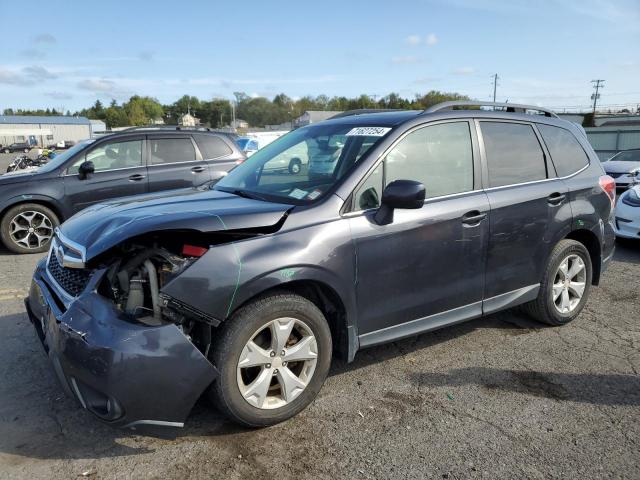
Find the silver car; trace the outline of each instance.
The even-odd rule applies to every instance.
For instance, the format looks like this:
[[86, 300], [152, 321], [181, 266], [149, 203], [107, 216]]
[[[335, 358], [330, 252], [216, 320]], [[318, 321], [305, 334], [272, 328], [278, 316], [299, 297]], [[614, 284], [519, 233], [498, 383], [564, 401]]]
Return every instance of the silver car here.
[[640, 168], [640, 149], [636, 149], [632, 150], [626, 150], [618, 153], [602, 164], [607, 174], [615, 179], [617, 189], [626, 189], [633, 183], [635, 174]]

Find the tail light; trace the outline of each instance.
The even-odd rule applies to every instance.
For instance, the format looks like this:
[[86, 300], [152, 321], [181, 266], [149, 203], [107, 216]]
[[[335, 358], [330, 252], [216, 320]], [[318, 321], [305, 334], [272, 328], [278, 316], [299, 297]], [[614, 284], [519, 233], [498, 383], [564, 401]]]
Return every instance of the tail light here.
[[183, 247], [182, 251], [182, 255], [190, 257], [200, 257], [204, 255], [208, 250], [208, 249], [203, 247], [185, 244]]
[[599, 184], [602, 190], [607, 194], [610, 199], [612, 207], [613, 208], [615, 204], [616, 188], [615, 180], [609, 175], [604, 175], [599, 178]]
[[239, 159], [235, 161], [235, 164], [238, 165], [242, 164], [245, 160], [244, 158], [240, 159]]

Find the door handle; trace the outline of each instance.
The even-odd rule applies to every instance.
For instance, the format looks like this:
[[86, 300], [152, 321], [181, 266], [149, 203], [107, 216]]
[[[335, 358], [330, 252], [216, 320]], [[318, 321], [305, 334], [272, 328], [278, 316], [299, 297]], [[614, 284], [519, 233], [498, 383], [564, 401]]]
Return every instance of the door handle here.
[[482, 213], [477, 210], [468, 212], [462, 216], [462, 223], [466, 225], [474, 226], [478, 224], [487, 217], [487, 213]]
[[191, 167], [191, 172], [194, 173], [200, 173], [205, 171], [205, 167], [201, 166], [196, 166], [192, 168]]
[[146, 175], [138, 174], [134, 174], [130, 176], [129, 177], [129, 181], [140, 181], [146, 178]]
[[554, 192], [547, 197], [548, 203], [551, 205], [557, 205], [561, 204], [566, 198], [566, 195], [559, 192]]

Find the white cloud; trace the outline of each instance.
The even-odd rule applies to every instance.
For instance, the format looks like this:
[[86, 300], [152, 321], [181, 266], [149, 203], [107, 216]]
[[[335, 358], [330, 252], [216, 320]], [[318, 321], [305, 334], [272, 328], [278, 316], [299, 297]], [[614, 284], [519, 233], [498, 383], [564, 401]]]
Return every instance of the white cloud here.
[[462, 67], [455, 69], [454, 69], [452, 73], [456, 75], [471, 75], [475, 73], [475, 69], [473, 67], [465, 66], [466, 67]]
[[49, 92], [45, 92], [44, 95], [51, 98], [58, 100], [67, 100], [72, 98], [74, 97], [70, 94], [65, 92], [56, 91], [53, 91]]
[[15, 72], [11, 70], [0, 68], [0, 83], [6, 84], [19, 85], [23, 84], [23, 80], [22, 76]]
[[409, 36], [405, 38], [405, 42], [410, 45], [416, 45], [420, 44], [422, 39], [421, 38], [419, 35], [409, 35]]
[[37, 35], [34, 39], [34, 43], [39, 44], [53, 44], [57, 43], [57, 39], [51, 34], [47, 33]]
[[435, 33], [429, 33], [426, 39], [426, 44], [430, 46], [432, 46], [438, 43], [438, 39]]
[[110, 93], [116, 90], [116, 84], [112, 80], [104, 79], [97, 79], [86, 79], [78, 82], [77, 87], [84, 90], [88, 90], [93, 92]]
[[415, 56], [411, 55], [408, 55], [404, 56], [398, 56], [392, 57], [391, 62], [394, 64], [411, 64], [419, 62], [419, 58]]

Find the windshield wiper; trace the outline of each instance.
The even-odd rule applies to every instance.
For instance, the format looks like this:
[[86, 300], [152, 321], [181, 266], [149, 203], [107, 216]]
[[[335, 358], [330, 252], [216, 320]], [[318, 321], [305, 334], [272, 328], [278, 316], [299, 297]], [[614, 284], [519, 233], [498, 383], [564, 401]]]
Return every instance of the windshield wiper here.
[[269, 201], [264, 197], [259, 194], [245, 190], [239, 189], [236, 189], [232, 190], [220, 190], [222, 191], [236, 195], [245, 198], [258, 200], [265, 201]]

